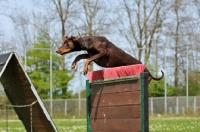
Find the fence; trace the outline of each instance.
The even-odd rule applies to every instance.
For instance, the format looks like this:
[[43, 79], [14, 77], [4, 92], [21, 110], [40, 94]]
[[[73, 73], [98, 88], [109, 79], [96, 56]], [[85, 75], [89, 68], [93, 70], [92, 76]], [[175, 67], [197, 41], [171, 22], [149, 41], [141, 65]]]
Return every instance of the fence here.
[[[149, 98], [149, 111], [150, 115], [158, 114], [162, 114], [166, 112], [169, 114], [184, 114], [188, 111], [191, 113], [196, 113], [200, 111], [200, 96], [189, 96], [188, 99], [188, 105], [189, 103], [188, 109], [186, 107], [186, 97], [184, 96], [180, 96], [182, 97], [167, 97], [167, 106], [165, 111], [165, 107], [164, 101], [165, 103], [164, 97], [159, 97]], [[86, 117], [86, 100], [87, 99], [83, 98], [79, 100], [77, 99], [57, 99], [53, 100], [53, 107], [52, 116], [59, 117], [67, 116], [68, 117], [73, 118], [82, 117]], [[6, 115], [11, 116], [16, 116], [14, 110], [10, 109], [6, 111], [1, 105], [0, 114], [0, 118], [6, 118]], [[43, 100], [44, 104], [49, 112], [50, 112], [50, 101], [48, 100]]]
[[186, 103], [187, 99], [185, 96], [182, 96], [178, 97], [167, 97], [167, 106], [165, 110], [165, 107], [164, 101], [165, 101], [164, 97], [154, 98], [149, 98], [149, 111], [151, 115], [159, 113], [165, 113], [166, 110], [167, 113], [174, 114], [185, 114], [187, 111], [191, 113], [195, 113], [199, 111], [197, 110], [200, 110], [200, 96], [189, 96], [188, 99], [188, 108], [186, 107], [187, 105]]

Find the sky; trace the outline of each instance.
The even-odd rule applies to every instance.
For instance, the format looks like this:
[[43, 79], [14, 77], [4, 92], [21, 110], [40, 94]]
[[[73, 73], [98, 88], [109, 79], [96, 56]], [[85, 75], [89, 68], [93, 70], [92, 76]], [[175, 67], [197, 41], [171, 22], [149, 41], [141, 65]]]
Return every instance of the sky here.
[[[2, 3], [1, 0], [0, 1], [0, 5], [3, 5], [3, 9], [4, 11], [8, 11], [7, 8], [12, 9], [12, 8], [19, 7], [24, 9], [28, 9], [33, 8], [33, 4], [32, 4], [31, 0], [6, 0], [4, 3], [4, 0], [3, 1]], [[13, 29], [14, 31], [13, 23], [12, 25], [12, 20], [8, 17], [4, 15], [1, 15], [0, 13], [0, 26], [1, 24], [0, 28], [5, 32], [7, 33], [5, 34], [9, 35], [10, 31], [11, 33]], [[9, 7], [6, 6], [10, 5], [9, 6]]]
[[[8, 17], [4, 15], [0, 14], [0, 27], [4, 32], [5, 33], [7, 34], [5, 35], [9, 35], [10, 31], [11, 33], [13, 29], [14, 31], [13, 23], [12, 25], [12, 20]], [[31, 5], [30, 0], [16, 0], [18, 1], [10, 0], [6, 0], [6, 2], [3, 1], [3, 2], [0, 0], [0, 6], [3, 5], [4, 5], [5, 8], [7, 7], [5, 5], [8, 5], [9, 2], [9, 6], [12, 8], [16, 6], [21, 6], [25, 8], [30, 7], [31, 7]], [[2, 90], [2, 86], [0, 83], [0, 91]]]
[[[17, 7], [21, 7], [19, 8], [22, 9], [29, 11], [27, 10], [32, 10], [34, 7], [35, 6], [31, 0], [15, 0], [17, 1], [13, 0], [0, 0], [0, 7], [2, 4], [4, 13], [7, 12], [8, 12], [13, 9]], [[12, 21], [9, 17], [4, 15], [0, 14], [0, 26], [1, 24], [0, 28], [4, 31], [5, 34], [5, 31], [8, 36], [12, 31], [14, 28]]]

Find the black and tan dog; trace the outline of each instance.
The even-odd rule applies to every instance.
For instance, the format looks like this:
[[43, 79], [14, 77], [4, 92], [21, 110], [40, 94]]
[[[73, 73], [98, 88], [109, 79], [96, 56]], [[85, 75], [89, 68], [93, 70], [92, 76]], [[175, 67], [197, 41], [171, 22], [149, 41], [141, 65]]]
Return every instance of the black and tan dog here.
[[[74, 37], [66, 37], [62, 46], [58, 48], [56, 52], [61, 55], [76, 51], [86, 50], [87, 52], [87, 54], [81, 54], [77, 56], [73, 62], [71, 67], [74, 68], [75, 68], [77, 61], [81, 60], [82, 59], [87, 59], [87, 60], [84, 67], [84, 74], [87, 74], [88, 70], [88, 65], [93, 61], [98, 65], [102, 67], [114, 67], [131, 65], [138, 64], [142, 64], [141, 62], [114, 45], [112, 42], [108, 41], [105, 37], [101, 36], [87, 36], [82, 38]], [[156, 80], [160, 80], [164, 77], [164, 73], [161, 71], [162, 72], [162, 76], [158, 78], [153, 77], [146, 67], [144, 71], [149, 73], [149, 83], [151, 79]]]

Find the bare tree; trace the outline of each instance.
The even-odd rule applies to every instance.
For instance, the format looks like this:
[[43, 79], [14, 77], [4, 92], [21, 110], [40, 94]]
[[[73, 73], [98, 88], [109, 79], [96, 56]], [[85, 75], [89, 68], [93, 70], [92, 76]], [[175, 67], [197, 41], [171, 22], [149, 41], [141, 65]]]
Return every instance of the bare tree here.
[[[149, 58], [151, 51], [152, 46], [155, 46], [155, 40], [158, 39], [154, 36], [159, 33], [163, 22], [165, 18], [165, 14], [162, 14], [162, 8], [164, 8], [164, 3], [160, 0], [135, 0], [133, 1], [123, 0], [121, 4], [122, 4], [122, 12], [118, 15], [122, 16], [120, 29], [119, 30], [124, 37], [125, 37], [129, 44], [133, 53], [134, 53], [135, 49], [140, 49], [137, 55], [139, 60], [143, 61], [146, 64]], [[145, 50], [140, 50], [143, 49]], [[143, 59], [141, 58], [144, 57]]]
[[103, 0], [84, 0], [86, 1], [81, 1], [81, 2], [83, 9], [83, 17], [81, 17], [81, 21], [82, 23], [81, 25], [83, 34], [86, 35], [92, 36], [93, 35], [101, 35], [110, 34], [111, 32], [111, 27], [114, 26], [115, 22], [115, 20], [112, 16], [111, 18], [112, 12], [112, 11], [108, 6], [109, 3]]
[[[60, 46], [62, 41], [66, 35], [68, 35], [72, 34], [72, 33], [76, 26], [75, 26], [77, 14], [79, 10], [79, 7], [75, 5], [77, 2], [78, 1], [70, 0], [52, 0], [48, 1], [42, 1], [42, 3], [41, 5], [45, 7], [45, 13], [43, 16], [43, 20], [46, 22], [44, 23], [49, 22], [50, 24], [55, 26], [52, 26], [50, 31], [49, 34], [54, 34], [51, 36], [54, 37], [55, 44], [56, 47]], [[65, 69], [65, 60], [64, 56], [62, 56], [61, 69]], [[56, 38], [53, 36], [57, 36], [57, 38]]]
[[[80, 26], [82, 35], [90, 35], [88, 36], [102, 35], [104, 36], [109, 34], [112, 33], [112, 29], [111, 28], [116, 25], [116, 18], [113, 17], [112, 14], [113, 16], [112, 8], [109, 8], [109, 3], [103, 0], [83, 0], [85, 1], [80, 1], [82, 6], [81, 14], [83, 14], [80, 17], [81, 22]], [[89, 71], [92, 71], [93, 69], [93, 62], [90, 66]]]
[[[3, 53], [14, 51], [16, 51], [16, 43], [11, 43], [13, 39], [10, 35], [9, 38], [6, 33], [5, 35], [5, 29], [1, 28], [3, 27], [3, 25], [0, 21], [1, 26], [0, 29], [0, 52]], [[0, 15], [4, 16], [5, 18], [6, 16], [7, 11], [9, 8], [9, 6], [7, 6], [8, 2], [4, 0], [0, 0]]]
[[165, 35], [168, 35], [169, 39], [173, 40], [172, 41], [171, 46], [170, 44], [173, 55], [172, 58], [174, 66], [173, 77], [174, 75], [174, 85], [176, 89], [175, 92], [176, 96], [178, 93], [178, 92], [180, 84], [183, 84], [186, 74], [186, 61], [187, 56], [186, 55], [188, 51], [187, 50], [187, 45], [190, 45], [191, 42], [187, 39], [193, 34], [191, 34], [192, 30], [192, 23], [193, 19], [192, 18], [189, 14], [188, 10], [186, 10], [190, 5], [187, 1], [181, 0], [183, 1], [175, 0], [170, 4], [170, 18], [168, 19], [168, 23], [165, 25], [166, 27]]

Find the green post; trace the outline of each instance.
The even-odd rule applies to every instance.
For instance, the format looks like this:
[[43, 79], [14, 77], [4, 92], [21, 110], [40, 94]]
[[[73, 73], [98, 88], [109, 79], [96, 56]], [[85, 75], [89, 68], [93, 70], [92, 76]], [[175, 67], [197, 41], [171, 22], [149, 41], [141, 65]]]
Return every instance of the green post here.
[[91, 101], [90, 96], [91, 95], [90, 88], [90, 84], [88, 80], [86, 80], [86, 97], [87, 101], [86, 99], [87, 113], [87, 132], [91, 132], [91, 120], [90, 116], [91, 112], [90, 109], [91, 111], [90, 106]]
[[148, 108], [148, 73], [146, 72], [144, 72], [140, 74], [140, 84], [141, 94], [140, 92], [141, 96], [141, 132], [149, 132], [149, 116], [148, 111], [149, 113]]

